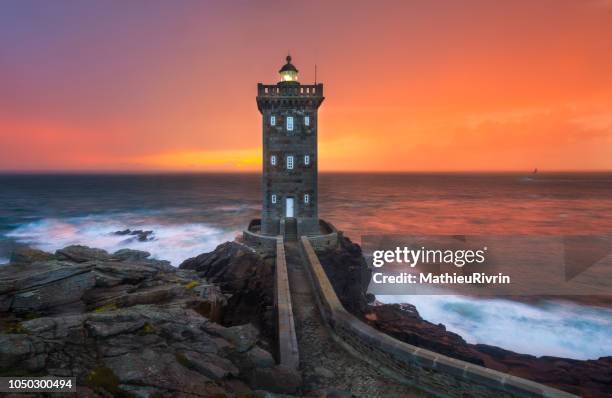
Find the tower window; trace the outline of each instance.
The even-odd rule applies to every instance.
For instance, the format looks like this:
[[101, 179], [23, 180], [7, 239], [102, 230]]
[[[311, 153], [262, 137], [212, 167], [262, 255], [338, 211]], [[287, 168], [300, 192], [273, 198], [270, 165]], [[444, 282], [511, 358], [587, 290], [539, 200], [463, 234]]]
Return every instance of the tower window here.
[[310, 118], [309, 116], [305, 116], [304, 118], [304, 122], [306, 126], [310, 126]]
[[309, 194], [304, 194], [304, 203], [307, 204], [309, 203]]
[[276, 166], [277, 162], [277, 160], [276, 155], [272, 155], [270, 159], [270, 162], [272, 166]]
[[289, 116], [287, 119], [286, 127], [288, 131], [293, 131], [294, 128], [293, 117]]
[[309, 155], [305, 155], [304, 158], [304, 164], [306, 165], [310, 165], [310, 157]]
[[271, 202], [274, 204], [278, 203], [277, 202], [277, 196], [276, 194], [272, 194], [271, 197]]
[[292, 156], [287, 156], [287, 169], [293, 169], [294, 167], [294, 157]]
[[276, 118], [273, 114], [270, 118], [270, 124], [271, 126], [275, 126], [276, 124]]

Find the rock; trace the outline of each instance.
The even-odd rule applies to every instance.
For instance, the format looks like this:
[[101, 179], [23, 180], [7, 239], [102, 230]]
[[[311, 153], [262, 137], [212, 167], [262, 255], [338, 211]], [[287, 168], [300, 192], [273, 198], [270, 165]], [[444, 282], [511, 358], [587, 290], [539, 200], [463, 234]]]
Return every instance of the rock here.
[[238, 368], [230, 361], [213, 354], [204, 354], [192, 351], [188, 351], [177, 354], [179, 362], [190, 369], [194, 370], [213, 380], [218, 380], [230, 376], [237, 376], [239, 372]]
[[122, 284], [136, 284], [145, 280], [153, 278], [160, 270], [147, 264], [118, 262], [110, 262], [98, 261], [93, 263], [95, 266], [95, 272], [98, 274], [97, 279], [103, 282], [99, 285], [102, 286], [112, 284], [112, 279], [108, 278], [119, 279]]
[[267, 351], [259, 347], [255, 346], [246, 352], [246, 363], [249, 367], [253, 368], [257, 367], [262, 368], [267, 368], [275, 366], [275, 361], [271, 354]]
[[42, 353], [44, 345], [40, 340], [33, 340], [29, 336], [18, 334], [0, 334], [0, 370], [10, 368], [27, 360], [38, 354]]
[[252, 324], [245, 324], [247, 325], [234, 326], [227, 328], [219, 329], [219, 335], [234, 345], [237, 352], [241, 353], [246, 351], [253, 347], [258, 340], [259, 332]]
[[[11, 311], [22, 312], [38, 311], [50, 308], [62, 306], [79, 301], [88, 289], [92, 288], [95, 284], [95, 278], [91, 272], [91, 267], [83, 265], [71, 265], [56, 261], [44, 263], [37, 263], [35, 267], [21, 269], [15, 276], [22, 279], [17, 280], [14, 285], [16, 291], [12, 297]], [[10, 270], [8, 266], [1, 271]]]
[[332, 378], [334, 377], [334, 373], [326, 368], [322, 367], [316, 367], [314, 370], [315, 374], [321, 377], [328, 378]]
[[296, 398], [298, 397], [294, 395], [282, 394], [277, 394], [267, 391], [260, 390], [256, 390], [255, 392], [254, 390], [254, 397], [259, 398]]
[[150, 252], [128, 249], [121, 249], [112, 254], [112, 258], [119, 261], [138, 261], [146, 259], [150, 257]]
[[115, 374], [122, 385], [135, 386], [144, 386], [171, 393], [168, 395], [188, 394], [201, 395], [203, 385], [212, 380], [187, 368], [178, 362], [176, 356], [170, 353], [148, 348], [144, 348], [142, 352], [130, 353], [116, 357], [111, 357], [104, 360], [106, 366]]
[[28, 247], [19, 247], [14, 249], [10, 257], [10, 264], [30, 264], [39, 261], [48, 261], [53, 259], [54, 257], [52, 254], [36, 249]]
[[135, 231], [133, 231], [129, 229], [124, 229], [126, 230], [116, 231], [113, 234], [115, 235], [124, 236], [131, 235], [129, 236], [134, 236], [139, 240], [137, 241], [145, 242], [143, 241], [153, 240], [153, 231], [133, 230]]
[[436, 325], [422, 319], [414, 306], [408, 305], [393, 304], [389, 305], [371, 306], [365, 317], [366, 322], [372, 326], [400, 340], [416, 346], [426, 348], [436, 352], [479, 365], [484, 365], [484, 360], [478, 353], [468, 347], [466, 342], [460, 335], [447, 331], [443, 325]]
[[334, 389], [327, 394], [326, 398], [351, 398], [355, 397], [350, 391]]
[[371, 277], [371, 271], [368, 267], [359, 245], [352, 242], [347, 237], [342, 237], [339, 241], [339, 245], [335, 248], [317, 252], [320, 261], [338, 296], [344, 307], [353, 314], [360, 317], [363, 312], [367, 310], [368, 304], [373, 298], [366, 293]]
[[110, 259], [110, 255], [104, 250], [100, 249], [90, 248], [86, 246], [78, 245], [73, 245], [56, 251], [55, 255], [58, 259], [63, 260], [71, 261], [79, 263], [96, 260], [106, 260]]
[[251, 382], [250, 384], [253, 389], [269, 391], [274, 393], [287, 394], [293, 394], [297, 392], [301, 385], [301, 376], [297, 371], [278, 366], [271, 368], [255, 368], [251, 375]]
[[106, 338], [107, 337], [119, 334], [130, 333], [140, 329], [144, 327], [147, 322], [143, 319], [137, 319], [130, 321], [118, 322], [109, 316], [109, 320], [100, 322], [92, 321], [88, 321], [86, 324], [92, 335], [96, 337]]
[[83, 314], [78, 314], [74, 315], [68, 315], [53, 317], [44, 317], [22, 322], [21, 326], [26, 333], [37, 336], [46, 340], [63, 340], [72, 342], [76, 344], [84, 341], [84, 323], [87, 317]]
[[203, 254], [185, 261], [178, 267], [182, 270], [194, 270], [200, 276], [216, 284], [222, 284], [223, 290], [231, 294], [223, 315], [222, 323], [228, 325], [237, 325], [248, 323], [255, 324], [265, 337], [270, 340], [274, 339], [274, 317], [272, 312], [274, 296], [274, 258], [261, 255], [244, 245], [234, 242], [227, 242], [220, 245], [212, 252]]

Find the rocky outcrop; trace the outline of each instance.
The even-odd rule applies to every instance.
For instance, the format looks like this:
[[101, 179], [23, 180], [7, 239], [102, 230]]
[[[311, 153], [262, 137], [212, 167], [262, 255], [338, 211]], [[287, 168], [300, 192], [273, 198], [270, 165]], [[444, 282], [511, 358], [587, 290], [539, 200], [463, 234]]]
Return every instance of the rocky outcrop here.
[[120, 236], [130, 236], [137, 240], [141, 242], [149, 241], [150, 240], [154, 240], [154, 232], [150, 230], [136, 230], [124, 229], [126, 230], [116, 231], [112, 234]]
[[460, 335], [447, 331], [445, 326], [441, 324], [436, 325], [422, 319], [415, 307], [409, 304], [373, 305], [365, 315], [365, 320], [372, 326], [397, 339], [416, 346], [479, 365], [485, 366], [484, 360], [476, 353], [467, 347], [467, 343]]
[[199, 277], [204, 278], [220, 286], [222, 291], [231, 295], [227, 304], [227, 309], [224, 313], [222, 324], [227, 325], [234, 325], [243, 323], [247, 321], [258, 326], [266, 338], [272, 339], [274, 334], [273, 314], [275, 258], [271, 255], [262, 255], [245, 245], [235, 242], [227, 242], [218, 246], [215, 251], [185, 260], [179, 267], [182, 270], [194, 270]]
[[337, 248], [317, 252], [318, 257], [340, 300], [348, 311], [359, 317], [367, 310], [369, 303], [373, 301], [374, 297], [366, 293], [371, 276], [371, 272], [368, 268], [359, 245], [352, 242], [349, 238], [341, 237]]
[[[259, 301], [249, 304], [246, 297], [262, 286], [272, 289], [267, 281], [256, 282], [251, 278], [268, 276], [252, 268], [265, 266], [266, 260], [234, 244], [227, 244], [196, 260], [193, 268], [176, 269], [166, 262], [153, 259], [145, 252], [123, 250], [113, 253], [81, 246], [70, 246], [52, 254], [23, 248], [13, 255], [13, 263], [0, 269], [0, 372], [4, 375], [50, 375], [77, 378], [79, 396], [99, 397], [120, 396], [151, 397], [157, 396], [204, 397], [273, 396], [262, 389], [291, 394], [299, 387], [284, 380], [284, 369], [277, 367], [257, 325], [249, 323], [252, 313], [240, 322], [240, 315], [249, 308], [254, 309], [266, 296], [257, 295]], [[228, 284], [233, 296], [228, 299], [213, 280]], [[222, 325], [213, 321], [226, 315], [234, 325]]]

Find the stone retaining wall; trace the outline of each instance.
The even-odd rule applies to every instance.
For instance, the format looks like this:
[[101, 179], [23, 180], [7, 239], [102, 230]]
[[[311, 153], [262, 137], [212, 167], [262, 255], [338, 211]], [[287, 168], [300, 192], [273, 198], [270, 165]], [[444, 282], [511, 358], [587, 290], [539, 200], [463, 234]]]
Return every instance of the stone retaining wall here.
[[327, 249], [334, 248], [338, 245], [339, 238], [342, 234], [342, 232], [338, 231], [332, 224], [321, 219], [319, 221], [322, 230], [325, 230], [329, 233], [313, 236], [307, 236], [311, 244], [316, 250], [323, 250]]
[[276, 266], [275, 289], [275, 306], [277, 318], [278, 363], [282, 366], [293, 370], [297, 370], [299, 365], [299, 353], [293, 315], [291, 298], [285, 252], [283, 238], [280, 236], [276, 238]]
[[347, 312], [340, 302], [308, 238], [302, 236], [301, 241], [302, 255], [308, 270], [321, 313], [337, 340], [349, 350], [363, 359], [383, 367], [387, 373], [402, 382], [413, 385], [438, 397], [449, 398], [488, 398], [492, 397], [507, 398], [539, 397], [554, 398], [577, 398], [577, 396], [530, 381], [449, 357], [399, 341], [373, 328]]
[[256, 249], [273, 252], [276, 247], [276, 236], [264, 235], [254, 232], [247, 230], [243, 230], [243, 240], [245, 244]]

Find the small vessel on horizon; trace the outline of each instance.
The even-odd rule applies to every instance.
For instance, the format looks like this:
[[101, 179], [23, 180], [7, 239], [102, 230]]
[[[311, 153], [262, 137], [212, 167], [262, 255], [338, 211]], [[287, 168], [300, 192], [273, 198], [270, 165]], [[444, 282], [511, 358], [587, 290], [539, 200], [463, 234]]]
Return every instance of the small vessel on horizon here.
[[522, 181], [531, 181], [535, 180], [536, 177], [538, 173], [538, 168], [536, 167], [531, 174], [531, 175], [521, 178]]

